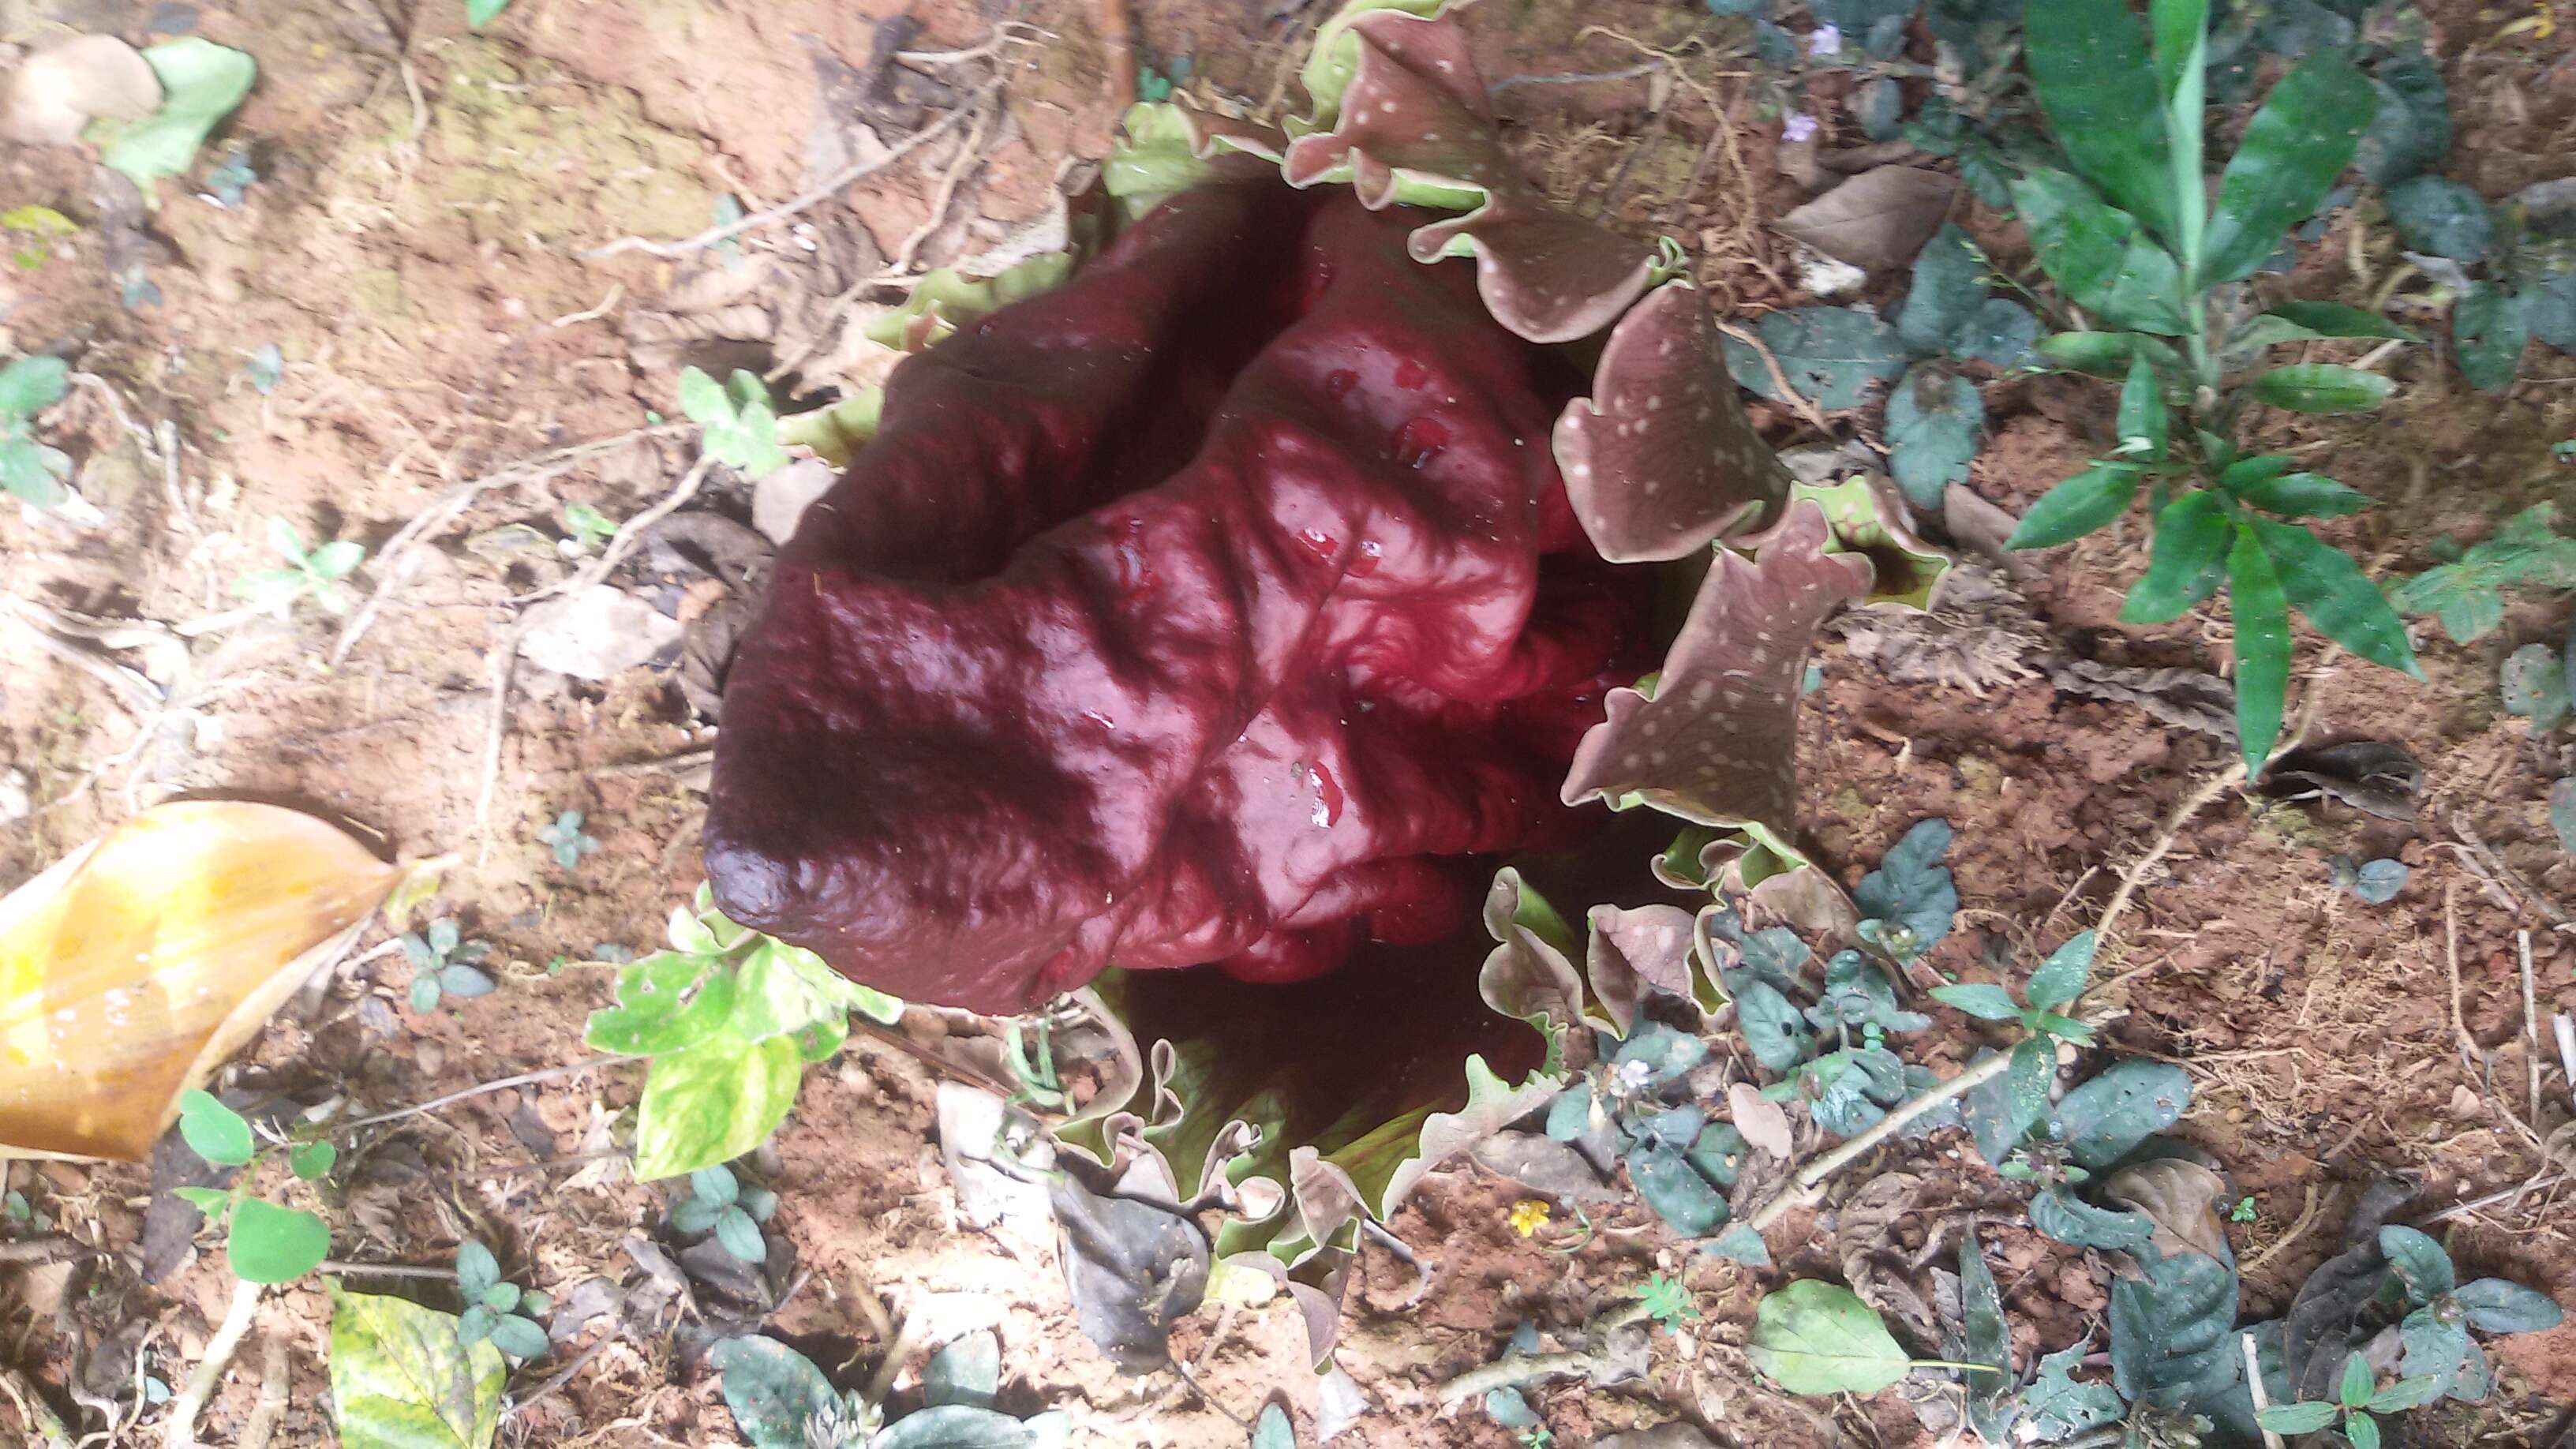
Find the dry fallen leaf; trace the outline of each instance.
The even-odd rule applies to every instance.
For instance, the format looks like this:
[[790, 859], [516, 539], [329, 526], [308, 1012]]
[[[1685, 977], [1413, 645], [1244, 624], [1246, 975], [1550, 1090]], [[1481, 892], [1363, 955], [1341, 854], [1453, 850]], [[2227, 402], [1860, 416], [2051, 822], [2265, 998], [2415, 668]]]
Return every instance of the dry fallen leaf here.
[[1784, 1160], [1791, 1157], [1794, 1145], [1791, 1127], [1781, 1106], [1764, 1098], [1757, 1087], [1738, 1081], [1728, 1087], [1728, 1098], [1733, 1125], [1750, 1145]]
[[1958, 189], [1958, 181], [1941, 173], [1900, 165], [1884, 165], [1862, 173], [1790, 212], [1775, 224], [1780, 233], [1841, 261], [1876, 272], [1906, 264], [1940, 226]]
[[520, 642], [520, 655], [539, 667], [588, 681], [604, 681], [625, 670], [643, 665], [680, 641], [685, 627], [641, 599], [606, 585], [595, 585], [532, 607], [523, 617], [525, 629]]
[[2167, 1257], [2185, 1248], [2222, 1261], [2228, 1260], [2226, 1234], [2216, 1206], [2227, 1190], [2225, 1179], [2208, 1167], [2182, 1159], [2168, 1158], [2149, 1161], [2113, 1174], [2103, 1185], [2104, 1197], [2145, 1213], [2154, 1223], [2154, 1247]]
[[10, 87], [4, 132], [12, 139], [29, 145], [72, 145], [79, 142], [84, 128], [94, 119], [139, 120], [151, 114], [163, 100], [163, 89], [149, 62], [131, 46], [110, 36], [86, 34], [34, 52], [16, 71]]
[[329, 823], [288, 809], [238, 802], [197, 801], [158, 805], [0, 899], [0, 1153], [142, 1160], [176, 1115], [178, 1096], [246, 1042], [317, 966], [341, 953], [405, 874]]

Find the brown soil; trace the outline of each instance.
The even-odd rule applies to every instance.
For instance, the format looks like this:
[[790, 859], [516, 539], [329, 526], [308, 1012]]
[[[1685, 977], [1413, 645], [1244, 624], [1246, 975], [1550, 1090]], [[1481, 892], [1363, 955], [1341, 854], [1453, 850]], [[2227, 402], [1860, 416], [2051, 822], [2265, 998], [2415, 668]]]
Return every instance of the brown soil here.
[[[272, 517], [378, 548], [466, 483], [500, 474], [423, 541], [348, 648], [319, 614], [218, 623], [193, 644], [194, 693], [148, 713], [0, 627], [0, 769], [23, 772], [35, 809], [0, 833], [0, 886], [13, 885], [151, 801], [190, 790], [282, 800], [365, 824], [406, 857], [458, 853], [436, 907], [499, 948], [501, 992], [453, 1011], [411, 1013], [399, 956], [364, 957], [279, 1018], [231, 1077], [246, 1087], [347, 1092], [373, 1111], [575, 1059], [605, 973], [544, 963], [657, 942], [664, 914], [697, 883], [693, 721], [668, 668], [632, 670], [601, 687], [518, 669], [485, 795], [495, 653], [510, 646], [511, 596], [562, 576], [562, 562], [464, 548], [466, 539], [582, 501], [622, 519], [661, 497], [688, 461], [682, 441], [648, 434], [553, 471], [501, 470], [562, 445], [635, 433], [672, 407], [673, 353], [646, 359], [624, 323], [694, 272], [642, 255], [583, 259], [619, 236], [695, 233], [727, 192], [754, 210], [798, 194], [851, 132], [815, 58], [864, 69], [876, 45], [954, 52], [986, 42], [997, 20], [967, 5], [860, 3], [524, 0], [481, 35], [449, 0], [398, 17], [316, 0], [241, 0], [192, 12], [203, 34], [257, 54], [263, 82], [232, 125], [263, 178], [233, 210], [164, 185], [152, 307], [120, 306], [85, 159], [70, 149], [0, 151], [0, 207], [48, 204], [89, 227], [36, 269], [0, 276], [0, 356], [65, 344], [144, 430], [167, 419], [184, 445], [167, 477], [86, 388], [52, 423], [103, 526], [0, 516], [10, 597], [178, 626], [226, 613]], [[2136, 972], [2117, 1045], [2185, 1062], [2201, 1087], [2183, 1132], [2226, 1164], [2259, 1211], [2235, 1232], [2254, 1303], [2276, 1305], [2335, 1244], [2358, 1188], [2384, 1170], [2414, 1173], [2427, 1206], [2465, 1202], [2555, 1171], [2532, 1139], [2571, 1120], [2555, 1061], [2540, 1122], [2525, 1122], [2526, 1031], [2514, 933], [2529, 930], [2540, 1014], [2576, 1008], [2576, 942], [2475, 873], [2457, 843], [2477, 839], [2552, 902], [2576, 899], [2544, 798], [2576, 758], [2500, 710], [2496, 669], [2511, 647], [2560, 637], [2566, 609], [2534, 595], [2472, 648], [2423, 632], [2423, 685], [2304, 644], [2293, 711], [2316, 739], [2388, 739], [2427, 767], [2420, 823], [2231, 797], [2196, 817], [2142, 888], [2118, 969]], [[890, 1317], [938, 1306], [998, 1323], [1018, 1400], [1073, 1410], [1083, 1445], [1240, 1445], [1239, 1416], [1281, 1391], [1309, 1425], [1317, 1396], [1291, 1307], [1199, 1316], [1177, 1341], [1199, 1382], [1122, 1378], [1076, 1329], [1052, 1244], [963, 1230], [932, 1134], [932, 1078], [906, 1053], [855, 1038], [773, 1142], [780, 1229], [809, 1273], [776, 1327], [868, 1363]], [[1951, 819], [1965, 925], [1930, 963], [1963, 974], [2075, 929], [2228, 747], [2035, 679], [1986, 690], [1896, 685], [1830, 651], [1801, 756], [1807, 838], [1847, 884], [1915, 819]], [[1825, 1239], [1763, 1275], [1679, 1247], [1631, 1201], [1572, 1257], [1552, 1256], [1510, 1230], [1511, 1186], [1464, 1163], [1437, 1172], [1391, 1224], [1431, 1277], [1370, 1246], [1352, 1279], [1340, 1360], [1380, 1406], [1355, 1432], [1369, 1446], [1509, 1445], [1481, 1413], [1441, 1416], [1433, 1387], [1491, 1358], [1521, 1319], [1566, 1329], [1653, 1270], [1684, 1275], [1703, 1314], [1640, 1382], [1537, 1394], [1564, 1444], [1682, 1413], [1730, 1444], [1930, 1442], [1893, 1390], [1866, 1404], [1791, 1401], [1760, 1384], [1740, 1353], [1757, 1294], [1799, 1269], [1839, 1275]], [[1730, 32], [1670, 0], [1556, 6], [1489, 0], [1480, 42], [1489, 76], [1618, 71], [1671, 52], [1676, 76], [1514, 87], [1501, 106], [1558, 196], [1689, 240], [1709, 288], [1739, 318], [1800, 300], [1786, 246], [1758, 224], [1797, 203]], [[636, 1082], [612, 1070], [490, 1094], [410, 1121], [399, 1140], [416, 1164], [332, 1202], [339, 1258], [441, 1264], [471, 1235], [560, 1302], [586, 1279], [638, 1277], [620, 1241], [662, 1222], [664, 1197], [601, 1154]], [[750, 302], [779, 316], [816, 304], [806, 258], [847, 238], [934, 264], [979, 253], [1040, 216], [1060, 162], [1102, 154], [1113, 122], [1091, 4], [1035, 0], [998, 69], [1006, 117], [970, 156], [944, 141], [741, 245], [783, 268]], [[2576, 491], [2549, 445], [2576, 435], [2576, 366], [2536, 348], [2507, 397], [2475, 395], [2430, 347], [2391, 363], [2400, 401], [2378, 416], [2285, 424], [2278, 439], [2381, 502], [2331, 535], [2391, 571], [2423, 567], [2427, 542]], [[125, 1263], [78, 1279], [0, 1269], [7, 1358], [66, 1412], [75, 1388], [131, 1404], [134, 1352], [174, 1384], [197, 1359], [231, 1289], [220, 1255], [199, 1254], [151, 1287], [132, 1271], [150, 1187], [144, 1168], [13, 1164], [6, 1184]], [[2541, 41], [2464, 0], [2435, 14], [2459, 112], [2458, 173], [2489, 194], [2564, 172], [2576, 87], [2566, 33]], [[733, 1430], [712, 1381], [664, 1343], [614, 1340], [547, 1392], [541, 1363], [514, 1385], [513, 1444], [726, 1444]], [[2022, 588], [2054, 637], [2105, 662], [2219, 668], [2226, 630], [2204, 614], [2154, 630], [2114, 622], [2144, 541], [2134, 518], [2048, 560]], [[209, 1443], [238, 1443], [274, 1355], [291, 1384], [271, 1444], [327, 1444], [324, 1297], [301, 1286], [272, 1294], [201, 1427]], [[2006, 508], [2024, 506], [2104, 441], [2108, 391], [2053, 378], [1989, 390], [1996, 429], [1972, 483]], [[1145, 0], [1135, 19], [1147, 55], [1194, 57], [1200, 85], [1277, 98], [1318, 9], [1275, 26], [1237, 0]], [[1995, 1238], [2024, 1354], [2100, 1332], [2104, 1270], [2017, 1228]], [[2468, 1212], [2448, 1225], [2455, 1253], [2576, 1302], [2565, 1184]], [[2501, 1390], [2453, 1442], [2518, 1442], [2576, 1399], [2576, 1326], [2503, 1341]], [[139, 0], [0, 4], [0, 41], [177, 23]], [[1969, 1152], [1942, 1140], [1899, 1239], [1997, 1186]], [[2405, 894], [2375, 909], [2331, 888], [2326, 856], [2405, 860]], [[2304, 295], [2361, 298], [2344, 221], [2298, 279]], [[567, 872], [535, 836], [562, 809], [581, 809], [604, 849]], [[877, 98], [859, 111], [889, 139], [940, 108]], [[249, 385], [244, 363], [268, 342], [287, 360], [273, 393]], [[2010, 262], [2012, 229], [1970, 209], [1963, 220]], [[917, 62], [971, 92], [982, 61]], [[2360, 253], [2379, 279], [2397, 262], [2383, 227]], [[668, 583], [668, 603], [693, 617], [715, 592]], [[1815, 441], [1780, 413], [1775, 442]]]

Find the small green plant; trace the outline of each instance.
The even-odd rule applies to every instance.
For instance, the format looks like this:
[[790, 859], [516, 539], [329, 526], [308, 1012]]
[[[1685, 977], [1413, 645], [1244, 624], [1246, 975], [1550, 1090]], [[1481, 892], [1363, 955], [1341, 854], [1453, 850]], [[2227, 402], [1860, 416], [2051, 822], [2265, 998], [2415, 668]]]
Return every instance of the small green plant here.
[[1701, 1316], [1694, 1304], [1689, 1290], [1678, 1280], [1658, 1273], [1650, 1276], [1639, 1292], [1639, 1300], [1649, 1316], [1669, 1332], [1678, 1332], [1684, 1322]]
[[2375, 859], [2356, 865], [2349, 856], [2335, 855], [2328, 862], [2330, 878], [2335, 886], [2367, 904], [2378, 905], [2391, 901], [2405, 888], [2410, 872], [2403, 863], [2392, 858]]
[[32, 429], [35, 416], [61, 399], [68, 390], [69, 366], [60, 358], [34, 355], [19, 358], [0, 370], [0, 487], [38, 509], [58, 506], [68, 494], [63, 482], [71, 475], [72, 465], [68, 455], [36, 442]]
[[2576, 588], [2576, 540], [2557, 535], [2552, 526], [2553, 507], [2545, 502], [2519, 512], [2499, 526], [2493, 536], [2398, 584], [2389, 594], [2394, 605], [2407, 613], [2432, 614], [2450, 639], [2463, 644], [2484, 636], [2501, 624], [2504, 610], [2502, 590], [2509, 587]]
[[1028, 1449], [1065, 1449], [1072, 1422], [1059, 1410], [1022, 1419], [996, 1409], [1000, 1377], [1000, 1344], [989, 1331], [966, 1334], [939, 1351], [922, 1371], [922, 1407], [885, 1427], [882, 1407], [856, 1392], [838, 1390], [812, 1361], [776, 1339], [750, 1334], [718, 1341], [707, 1359], [721, 1374], [721, 1388], [741, 1439], [752, 1449], [846, 1449], [988, 1445], [1024, 1446]]
[[708, 455], [750, 476], [760, 476], [786, 464], [790, 460], [778, 441], [778, 419], [765, 384], [749, 371], [735, 370], [728, 384], [721, 385], [705, 372], [692, 366], [683, 370], [679, 386], [679, 400], [684, 413], [704, 428], [703, 447]]
[[2242, 1224], [2249, 1224], [2258, 1220], [2259, 1210], [2254, 1196], [2245, 1195], [2231, 1208], [2228, 1215], [2231, 1222]]
[[283, 518], [271, 518], [268, 533], [271, 548], [288, 562], [288, 567], [253, 571], [236, 580], [234, 592], [256, 609], [284, 619], [297, 601], [309, 597], [331, 617], [345, 616], [351, 603], [342, 583], [365, 557], [366, 549], [353, 541], [329, 540], [307, 551], [299, 532]]
[[634, 1171], [644, 1180], [667, 1178], [732, 1161], [758, 1146], [788, 1116], [804, 1066], [830, 1058], [846, 1039], [851, 1010], [887, 1024], [901, 1018], [902, 1002], [847, 980], [812, 953], [749, 930], [723, 917], [702, 885], [694, 905], [674, 908], [668, 927], [670, 948], [617, 968], [616, 1004], [590, 1014], [584, 1040], [594, 1050], [651, 1058], [637, 1112]]
[[481, 1241], [469, 1240], [460, 1245], [456, 1263], [459, 1291], [466, 1305], [457, 1323], [458, 1340], [468, 1347], [486, 1339], [503, 1352], [524, 1362], [547, 1354], [551, 1343], [540, 1319], [551, 1307], [549, 1296], [537, 1290], [524, 1290], [503, 1278], [496, 1256]]
[[2562, 351], [2576, 351], [2576, 245], [2547, 227], [2535, 226], [2523, 196], [2494, 206], [2460, 183], [2427, 172], [2390, 185], [2385, 195], [2389, 216], [2412, 263], [2435, 280], [2452, 299], [2451, 328], [2454, 353], [2464, 376], [2479, 389], [2498, 393], [2513, 383], [2528, 344], [2536, 339]]
[[690, 1174], [691, 1195], [678, 1203], [672, 1211], [673, 1228], [688, 1235], [712, 1231], [720, 1244], [738, 1259], [754, 1263], [765, 1262], [768, 1254], [761, 1227], [773, 1217], [779, 1203], [775, 1193], [762, 1187], [744, 1188], [730, 1167], [721, 1164], [697, 1169]]
[[497, 988], [494, 978], [481, 968], [491, 949], [487, 942], [462, 940], [460, 929], [453, 920], [442, 918], [430, 922], [423, 932], [405, 932], [398, 938], [402, 951], [415, 970], [408, 997], [414, 1011], [425, 1013], [435, 1010], [445, 998], [471, 999], [490, 994]]
[[584, 857], [597, 852], [602, 847], [598, 839], [583, 832], [585, 816], [581, 810], [568, 809], [560, 812], [553, 822], [537, 831], [537, 840], [548, 847], [557, 865], [568, 871], [575, 869]]
[[[232, 1188], [176, 1187], [172, 1191], [204, 1213], [210, 1222], [227, 1226], [226, 1257], [236, 1277], [257, 1284], [279, 1284], [299, 1279], [329, 1257], [330, 1231], [323, 1219], [310, 1211], [280, 1206], [251, 1193], [261, 1163], [282, 1149], [280, 1145], [258, 1146], [249, 1121], [204, 1090], [190, 1089], [181, 1097], [179, 1130], [189, 1148], [211, 1165], [241, 1169]], [[336, 1162], [336, 1149], [326, 1141], [282, 1145], [295, 1178], [312, 1183], [327, 1176]]]
[[577, 501], [565, 504], [560, 514], [568, 536], [566, 541], [576, 554], [588, 554], [603, 548], [616, 533], [618, 525], [590, 504]]
[[2355, 563], [2295, 520], [2338, 517], [2368, 506], [2363, 494], [2275, 455], [2245, 455], [2235, 440], [2248, 403], [2316, 414], [2370, 411], [2394, 389], [2387, 377], [2334, 363], [2253, 367], [2276, 344], [2342, 338], [2408, 339], [2407, 332], [2364, 310], [2324, 302], [2288, 303], [2246, 318], [2229, 288], [2270, 260], [2352, 161], [2377, 101], [2372, 82], [2338, 49], [2317, 50], [2288, 72], [2254, 115], [2210, 202], [2203, 163], [2208, 12], [2207, 0], [2153, 0], [2149, 46], [2125, 0], [2062, 0], [2026, 11], [2028, 62], [2034, 86], [2072, 170], [2037, 169], [2011, 186], [2041, 267], [2069, 300], [2116, 330], [2057, 334], [2040, 349], [2059, 364], [2123, 377], [2114, 450], [2034, 503], [2009, 542], [2016, 549], [2061, 545], [2108, 525], [2144, 493], [2154, 522], [2151, 558], [2121, 614], [2130, 623], [2170, 621], [2226, 588], [2233, 612], [2238, 736], [2250, 772], [2260, 773], [2279, 734], [2290, 661], [2290, 610], [2357, 656], [2420, 677], [2403, 623]]
[[2428, 1374], [2398, 1380], [2381, 1388], [2365, 1356], [2356, 1353], [2348, 1357], [2333, 1401], [2305, 1401], [2275, 1405], [2258, 1412], [2257, 1421], [2262, 1428], [2278, 1434], [2311, 1434], [2338, 1425], [2354, 1449], [2379, 1449], [2383, 1430], [2373, 1414], [2392, 1414], [2415, 1408], [2440, 1396], [2439, 1379]]

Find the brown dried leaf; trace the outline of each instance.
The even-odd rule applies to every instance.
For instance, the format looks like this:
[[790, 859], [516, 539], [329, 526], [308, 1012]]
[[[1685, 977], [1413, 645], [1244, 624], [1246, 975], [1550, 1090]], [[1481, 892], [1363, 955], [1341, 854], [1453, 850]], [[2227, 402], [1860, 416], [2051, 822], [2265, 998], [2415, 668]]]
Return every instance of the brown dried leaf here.
[[1775, 225], [1784, 235], [1840, 260], [1875, 272], [1907, 263], [1940, 226], [1960, 185], [1954, 177], [1910, 166], [1888, 165], [1868, 170], [1790, 212]]
[[1794, 1137], [1784, 1109], [1777, 1103], [1764, 1098], [1759, 1089], [1748, 1083], [1738, 1082], [1728, 1086], [1728, 1098], [1731, 1121], [1750, 1145], [1784, 1160], [1794, 1153]]
[[2112, 1174], [2103, 1184], [2104, 1196], [2146, 1214], [2155, 1224], [2153, 1243], [2158, 1253], [2168, 1256], [2185, 1248], [2223, 1262], [2232, 1261], [2217, 1205], [2227, 1192], [2226, 1180], [2206, 1166], [2176, 1157], [2145, 1162]]
[[3, 132], [11, 139], [29, 145], [75, 145], [92, 119], [140, 120], [152, 113], [163, 100], [163, 89], [150, 63], [129, 44], [108, 35], [83, 35], [34, 51], [17, 69], [11, 83]]

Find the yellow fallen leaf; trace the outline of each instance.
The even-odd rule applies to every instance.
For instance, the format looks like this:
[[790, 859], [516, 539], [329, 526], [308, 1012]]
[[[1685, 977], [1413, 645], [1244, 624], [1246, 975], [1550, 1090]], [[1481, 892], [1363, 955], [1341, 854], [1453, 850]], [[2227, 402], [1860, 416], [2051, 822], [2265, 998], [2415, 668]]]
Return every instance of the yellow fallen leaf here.
[[142, 1160], [177, 1115], [177, 1098], [250, 1039], [314, 968], [345, 950], [407, 871], [378, 859], [354, 838], [319, 819], [277, 806], [196, 800], [154, 807], [0, 899], [0, 1153]]

